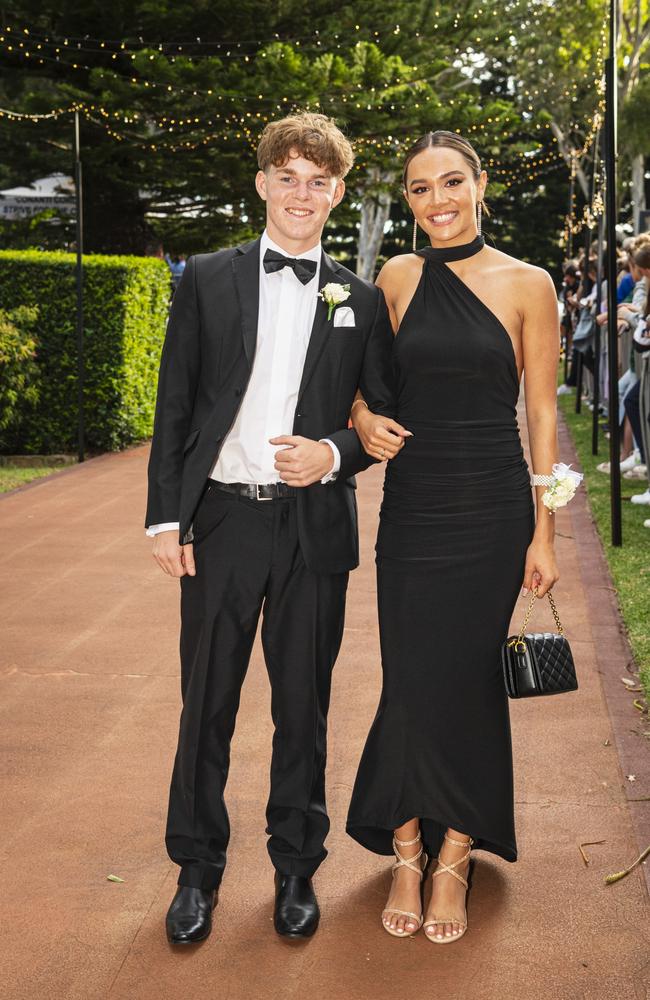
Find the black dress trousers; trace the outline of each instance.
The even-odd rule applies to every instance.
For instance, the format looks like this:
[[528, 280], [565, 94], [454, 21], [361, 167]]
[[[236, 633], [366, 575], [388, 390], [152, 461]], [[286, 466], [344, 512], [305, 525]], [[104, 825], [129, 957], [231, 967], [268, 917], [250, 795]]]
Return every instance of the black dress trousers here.
[[209, 483], [193, 521], [196, 576], [181, 578], [181, 683], [183, 704], [178, 744], [171, 783], [166, 839], [168, 854], [181, 867], [178, 884], [208, 890], [218, 887], [223, 874], [230, 831], [224, 795], [228, 773], [231, 741], [243, 683], [261, 611], [263, 648], [272, 691], [273, 739], [270, 792], [266, 812], [269, 855], [279, 873], [311, 876], [327, 854], [323, 843], [330, 827], [325, 804], [326, 725], [332, 670], [342, 639], [348, 573], [316, 575], [305, 567], [298, 539], [295, 497], [261, 502], [224, 492]]

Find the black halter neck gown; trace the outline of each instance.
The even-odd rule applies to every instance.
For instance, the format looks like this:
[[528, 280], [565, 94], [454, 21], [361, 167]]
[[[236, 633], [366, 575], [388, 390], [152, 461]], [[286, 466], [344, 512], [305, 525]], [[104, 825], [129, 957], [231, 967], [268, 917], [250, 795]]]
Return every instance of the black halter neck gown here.
[[427, 248], [417, 252], [424, 260], [421, 278], [395, 338], [394, 357], [399, 389], [398, 421], [414, 433], [387, 469], [377, 545], [378, 595], [383, 677], [381, 700], [359, 765], [346, 828], [357, 841], [376, 853], [390, 854], [393, 829], [418, 816], [429, 853], [436, 854], [447, 826], [474, 837], [475, 846], [516, 861], [511, 742], [507, 699], [500, 667], [500, 646], [506, 635], [523, 576], [526, 551], [534, 531], [534, 511], [528, 467], [524, 458], [516, 417], [519, 382], [512, 342], [502, 323], [446, 264], [478, 254], [485, 242], [479, 236], [470, 243], [445, 249]]

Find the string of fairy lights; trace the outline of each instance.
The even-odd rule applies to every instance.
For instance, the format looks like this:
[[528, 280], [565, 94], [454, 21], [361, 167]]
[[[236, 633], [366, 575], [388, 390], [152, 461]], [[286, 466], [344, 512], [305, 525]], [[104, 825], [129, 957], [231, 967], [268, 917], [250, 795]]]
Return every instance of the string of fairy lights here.
[[[298, 48], [311, 45], [322, 49], [324, 43], [319, 30], [315, 29], [307, 35], [286, 37], [276, 32], [265, 38], [230, 40], [204, 40], [200, 37], [176, 41], [146, 40], [140, 36], [133, 42], [125, 38], [115, 39], [96, 38], [88, 35], [80, 36], [45, 34], [37, 29], [19, 25], [6, 25], [3, 29], [19, 47], [26, 37], [35, 42], [38, 49], [49, 46], [55, 48], [58, 53], [65, 51], [108, 53], [113, 57], [119, 54], [134, 55], [144, 51], [154, 50], [167, 55], [191, 55], [193, 50], [204, 56], [212, 54], [207, 50], [216, 50], [220, 58], [245, 58], [252, 54], [244, 51], [249, 45], [254, 50], [274, 42], [287, 42]], [[479, 8], [464, 15], [459, 11], [450, 12], [437, 9], [430, 12], [432, 19], [427, 27], [427, 38], [439, 31], [460, 28], [464, 16], [471, 25], [473, 21], [479, 30], [489, 29], [490, 17], [494, 22], [498, 34], [489, 36], [495, 41], [505, 40], [508, 28], [517, 27], [524, 30], [533, 22], [538, 29], [539, 19], [548, 11], [544, 2], [532, 3], [528, 0], [512, 1], [506, 5], [502, 4]], [[403, 28], [398, 22], [382, 30], [372, 29], [357, 22], [346, 31], [327, 33], [327, 49], [349, 47], [351, 36], [358, 39], [363, 37], [376, 42], [402, 33]], [[410, 36], [419, 39], [423, 38], [421, 31], [413, 31]], [[458, 55], [463, 51], [456, 47], [453, 54]], [[475, 39], [479, 44], [483, 39], [478, 34]], [[546, 37], [551, 37], [551, 32], [547, 30]]]
[[[436, 101], [430, 89], [431, 79], [395, 79], [383, 87], [364, 88], [363, 83], [346, 83], [346, 91], [321, 95], [317, 102], [301, 101], [290, 95], [245, 94], [181, 87], [146, 77], [141, 70], [143, 62], [173, 63], [178, 59], [195, 68], [207, 59], [251, 61], [285, 57], [289, 53], [325, 52], [319, 32], [292, 38], [243, 39], [237, 42], [193, 40], [157, 41], [94, 38], [47, 35], [25, 26], [5, 25], [0, 31], [0, 50], [29, 64], [57, 63], [67, 69], [89, 72], [144, 93], [215, 100], [208, 117], [200, 115], [171, 116], [135, 111], [128, 113], [109, 110], [101, 104], [78, 101], [44, 112], [21, 112], [0, 108], [0, 120], [40, 123], [78, 112], [116, 141], [152, 152], [182, 153], [220, 143], [236, 147], [241, 141], [254, 148], [262, 128], [278, 112], [285, 113], [300, 108], [333, 114], [340, 107], [341, 113], [370, 110], [388, 113], [425, 108]], [[534, 112], [540, 90], [517, 89], [522, 118], [497, 115], [455, 131], [494, 139], [495, 128], [503, 127], [502, 140], [512, 135], [506, 127], [514, 122], [522, 123], [537, 149], [517, 152], [508, 166], [490, 155], [483, 164], [506, 189], [524, 181], [532, 182], [567, 163], [548, 122], [527, 120]], [[598, 90], [598, 105], [587, 125], [572, 123], [569, 133], [584, 134], [583, 148], [570, 153], [570, 171], [573, 177], [599, 131], [604, 111], [603, 67], [607, 26], [603, 23], [601, 42], [597, 55], [595, 80], [586, 71], [572, 80], [560, 96], [571, 104], [585, 85]], [[370, 157], [398, 154], [419, 136], [390, 134], [355, 137], [354, 144], [360, 154], [354, 169], [364, 170]], [[476, 22], [489, 15], [499, 20], [495, 27], [501, 35], [490, 35], [491, 41], [507, 40], [509, 27], [524, 29], [543, 14], [545, 5], [523, 4], [524, 14], [513, 9], [509, 18], [503, 14], [503, 8], [480, 8], [469, 16]], [[388, 29], [365, 31], [357, 24], [352, 38], [346, 33], [327, 35], [327, 50], [349, 48], [365, 40], [379, 45], [389, 35], [398, 35], [402, 29], [399, 23]], [[603, 213], [602, 169], [592, 202], [584, 207], [583, 216], [578, 220], [572, 203], [565, 225], [565, 240]], [[433, 30], [459, 27], [462, 15], [455, 13], [443, 23], [442, 11], [434, 11]], [[102, 54], [108, 61], [106, 66], [80, 63], [80, 53]], [[157, 135], [144, 137], [123, 131], [124, 126], [159, 130]], [[116, 64], [129, 58], [137, 73], [120, 71]], [[410, 100], [401, 102], [394, 97], [407, 87]], [[468, 46], [454, 50], [454, 56], [468, 56]], [[249, 102], [264, 110], [238, 111]], [[471, 41], [481, 44], [479, 33]], [[454, 107], [454, 98], [444, 103]]]
[[[102, 67], [62, 59], [62, 54], [89, 51], [109, 54], [111, 61], [128, 56], [133, 62], [139, 55], [146, 54], [148, 61], [154, 61], [161, 55], [169, 55], [171, 63], [176, 59], [171, 50], [182, 53], [188, 45], [217, 49], [219, 62], [231, 56], [238, 58], [266, 58], [268, 54], [264, 46], [281, 42], [288, 43], [305, 52], [304, 43], [311, 43], [322, 50], [323, 41], [317, 28], [311, 35], [286, 39], [276, 33], [267, 39], [205, 42], [198, 37], [190, 42], [146, 41], [140, 37], [136, 46], [124, 40], [46, 35], [24, 25], [6, 24], [0, 33], [0, 44], [8, 53], [44, 64], [47, 60], [75, 70], [92, 71]], [[480, 22], [485, 17], [498, 20], [496, 35], [490, 35], [490, 41], [495, 42], [508, 39], [508, 29], [516, 27], [522, 32], [534, 24], [535, 31], [543, 35], [539, 22], [547, 10], [546, 3], [534, 4], [521, 0], [521, 13], [517, 3], [481, 8], [469, 13], [468, 22]], [[348, 32], [328, 35], [327, 50], [351, 46], [363, 34], [378, 45], [387, 37], [401, 34], [401, 26], [396, 24], [382, 31], [362, 29], [362, 25], [355, 24], [352, 38]], [[120, 73], [113, 67], [108, 67], [116, 79], [122, 79], [134, 86], [143, 86], [147, 89], [187, 96], [213, 95], [211, 88], [204, 91], [174, 86], [131, 74]], [[461, 15], [457, 12], [445, 21], [441, 10], [434, 10], [432, 23], [428, 27], [427, 38], [439, 30], [456, 29], [461, 23]], [[277, 98], [263, 95], [217, 95], [218, 100], [275, 102], [275, 109], [280, 110], [292, 97], [284, 95], [279, 104]], [[456, 47], [453, 51], [454, 56], [466, 56], [473, 51], [469, 41], [479, 43], [485, 39], [479, 35], [465, 40], [465, 49]], [[586, 71], [581, 78], [575, 78], [563, 96], [573, 99], [582, 81], [588, 79]], [[413, 86], [425, 81], [401, 81], [398, 77], [385, 91], [403, 83]], [[541, 93], [535, 88], [531, 93], [519, 92], [531, 103]], [[242, 54], [242, 48], [248, 45], [259, 47], [256, 52]], [[277, 55], [281, 60], [288, 53], [282, 48]], [[418, 40], [423, 37], [418, 30], [412, 36]], [[350, 88], [361, 90], [364, 85], [357, 83]], [[49, 47], [56, 56], [44, 54]], [[343, 96], [343, 103], [354, 99]], [[87, 46], [89, 41], [96, 42], [96, 46]], [[552, 32], [548, 30], [545, 37], [552, 37]]]
[[[322, 49], [323, 41], [317, 28], [308, 36], [283, 38], [277, 33], [266, 39], [203, 42], [199, 37], [190, 42], [146, 41], [140, 37], [136, 46], [123, 39], [107, 39], [46, 35], [26, 26], [7, 24], [1, 29], [0, 40], [8, 52], [38, 61], [46, 58], [43, 50], [49, 48], [54, 51], [57, 61], [61, 61], [61, 54], [88, 51], [110, 54], [111, 60], [127, 56], [132, 60], [144, 53], [149, 61], [155, 60], [158, 54], [169, 55], [172, 63], [176, 57], [171, 54], [172, 50], [182, 53], [187, 46], [217, 48], [219, 61], [232, 56], [238, 58], [265, 57], [267, 53], [263, 46], [283, 41], [305, 51], [304, 43], [311, 43]], [[523, 13], [519, 13], [516, 4], [508, 6], [509, 14], [504, 12], [503, 6], [478, 9], [470, 14], [469, 21], [479, 22], [485, 15], [498, 19], [498, 34], [489, 37], [491, 41], [499, 41], [503, 35], [507, 36], [508, 28], [516, 27], [523, 31], [534, 25], [536, 31], [543, 36], [539, 21], [547, 9], [545, 3], [532, 4], [522, 0]], [[388, 36], [400, 34], [401, 28], [399, 23], [382, 31], [362, 29], [361, 24], [354, 24], [354, 36], [359, 39], [364, 33], [370, 40], [379, 43]], [[433, 23], [428, 26], [427, 39], [439, 30], [459, 27], [462, 15], [453, 13], [453, 20], [444, 22], [442, 11], [435, 10]], [[336, 33], [327, 35], [327, 49], [349, 47], [355, 40], [347, 33]], [[76, 69], [91, 70], [97, 68], [76, 62], [61, 64]], [[453, 55], [466, 55], [471, 49], [467, 38], [464, 49], [454, 48]], [[241, 55], [246, 44], [256, 46], [258, 51]], [[418, 40], [423, 37], [419, 31], [415, 31], [412, 36]], [[153, 89], [156, 82], [142, 81]], [[552, 37], [552, 30], [546, 30], [546, 37]], [[472, 41], [481, 42], [481, 36], [476, 36]], [[575, 79], [571, 85], [576, 88], [579, 82]], [[95, 46], [88, 46], [88, 41], [97, 42]], [[283, 50], [279, 52], [280, 59], [286, 54]], [[534, 90], [531, 95], [539, 95], [539, 90]]]
[[[213, 88], [200, 89], [181, 87], [147, 78], [141, 74], [123, 73], [111, 66], [106, 67], [62, 59], [59, 53], [53, 58], [27, 46], [32, 43], [21, 40], [16, 42], [8, 27], [0, 35], [0, 48], [29, 62], [43, 65], [47, 62], [78, 71], [91, 72], [100, 71], [100, 78], [103, 79], [102, 69], [111, 79], [122, 81], [132, 87], [142, 87], [149, 91], [185, 97], [215, 96], [218, 101], [231, 101], [239, 103], [249, 101], [260, 103], [269, 102], [275, 105], [275, 110], [281, 110], [283, 105], [292, 100], [291, 95], [276, 96], [257, 94], [250, 95], [215, 93]], [[430, 82], [427, 78], [402, 80], [398, 77], [384, 88], [369, 87], [369, 91], [374, 97], [392, 92], [398, 87], [407, 86], [414, 89]], [[585, 80], [589, 80], [589, 74], [585, 72], [580, 78], [573, 79], [562, 96], [572, 101]], [[364, 105], [356, 101], [353, 93], [329, 98], [330, 102], [341, 101], [361, 109]], [[540, 96], [539, 88], [529, 92], [520, 90], [520, 96], [529, 102], [527, 110], [534, 111], [534, 99]], [[364, 90], [362, 82], [349, 82], [348, 86], [353, 92]], [[401, 110], [410, 107], [411, 103], [398, 105], [391, 101], [391, 110]], [[259, 59], [269, 58], [270, 53], [263, 49], [256, 54]], [[283, 48], [276, 55], [281, 60], [288, 54]], [[148, 56], [148, 62], [157, 57], [153, 53]], [[135, 59], [137, 54], [132, 53], [130, 58]], [[112, 57], [117, 57], [118, 53], [112, 53]], [[455, 53], [462, 54], [458, 48]], [[56, 53], [61, 51], [57, 46]]]
[[[606, 87], [605, 78], [603, 75], [597, 84], [598, 102], [584, 139], [582, 147], [571, 150], [570, 157], [570, 201], [569, 210], [565, 218], [561, 243], [567, 249], [571, 244], [571, 238], [579, 234], [584, 229], [594, 230], [605, 211], [606, 180], [599, 140], [601, 130], [604, 124], [606, 107]], [[575, 183], [581, 161], [592, 149], [593, 165], [593, 179], [591, 196], [583, 206], [582, 214], [578, 216], [576, 210]]]
[[[604, 124], [606, 109], [606, 86], [604, 70], [605, 53], [607, 49], [608, 23], [605, 14], [601, 23], [596, 65], [597, 78], [594, 82], [597, 95], [597, 104], [586, 132], [581, 147], [573, 148], [570, 152], [569, 164], [571, 193], [569, 209], [564, 221], [561, 245], [565, 248], [570, 247], [572, 237], [578, 235], [586, 228], [590, 230], [595, 229], [605, 210], [605, 173], [599, 143], [600, 132]], [[591, 149], [593, 160], [593, 179], [591, 196], [584, 205], [580, 217], [576, 211], [575, 182], [580, 164]]]
[[[196, 142], [188, 139], [177, 143], [167, 143], [144, 141], [120, 131], [110, 123], [116, 119], [126, 124], [133, 122], [135, 117], [111, 112], [99, 105], [88, 105], [82, 102], [76, 102], [66, 107], [39, 114], [26, 114], [0, 109], [0, 118], [25, 119], [36, 122], [60, 117], [77, 111], [95, 124], [101, 127], [117, 142], [125, 142], [153, 152], [179, 152], [183, 150], [195, 150], [218, 140], [222, 142], [245, 140], [251, 147], [255, 147], [261, 129], [269, 117], [260, 113], [249, 113], [247, 118], [232, 113], [227, 117], [231, 127], [230, 131], [206, 132]], [[556, 149], [546, 153], [543, 149], [538, 153], [520, 152], [515, 157], [521, 162], [510, 167], [499, 166], [497, 160], [491, 156], [484, 161], [486, 166], [497, 179], [503, 179], [507, 186], [525, 178], [532, 180], [551, 165], [563, 163], [562, 157]], [[358, 152], [371, 148], [375, 155], [396, 154], [416, 141], [418, 134], [408, 134], [398, 136], [390, 133], [384, 136], [360, 136], [353, 140]], [[486, 123], [475, 123], [465, 129], [455, 131], [469, 133], [482, 131], [489, 127]], [[184, 124], [195, 124], [202, 120], [204, 125], [212, 126], [216, 123], [210, 119], [202, 119], [196, 118], [184, 120]], [[365, 169], [366, 162], [362, 160], [356, 163], [355, 170]], [[174, 119], [168, 119], [172, 124], [166, 127], [171, 131], [179, 122]], [[542, 128], [547, 134], [550, 127], [549, 123], [543, 123]], [[308, 110], [320, 110], [307, 105], [299, 105]], [[555, 137], [548, 135], [548, 142], [555, 143]], [[158, 126], [166, 128], [164, 121], [157, 121]], [[294, 110], [298, 105], [293, 105], [286, 110]]]

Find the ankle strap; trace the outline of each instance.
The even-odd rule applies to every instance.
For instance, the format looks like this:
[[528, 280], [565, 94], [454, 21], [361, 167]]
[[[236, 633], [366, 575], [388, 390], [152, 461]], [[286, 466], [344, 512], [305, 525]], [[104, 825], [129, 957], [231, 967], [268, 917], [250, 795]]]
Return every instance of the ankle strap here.
[[450, 837], [445, 832], [444, 839], [456, 846], [470, 847], [474, 844], [474, 840], [470, 837], [465, 841], [460, 841]]
[[399, 840], [395, 835], [394, 839], [396, 844], [400, 846], [411, 846], [417, 843], [421, 840], [421, 834], [419, 831], [417, 835], [413, 840]]

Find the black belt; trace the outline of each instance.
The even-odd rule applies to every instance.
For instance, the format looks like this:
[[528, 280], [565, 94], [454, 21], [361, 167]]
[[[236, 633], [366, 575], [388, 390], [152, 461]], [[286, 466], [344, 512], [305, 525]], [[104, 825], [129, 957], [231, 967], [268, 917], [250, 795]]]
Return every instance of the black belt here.
[[289, 486], [283, 482], [266, 484], [224, 483], [210, 479], [208, 485], [220, 490], [258, 501], [267, 501], [295, 497], [298, 488]]

